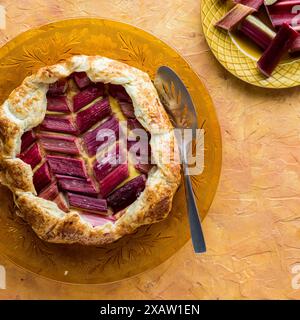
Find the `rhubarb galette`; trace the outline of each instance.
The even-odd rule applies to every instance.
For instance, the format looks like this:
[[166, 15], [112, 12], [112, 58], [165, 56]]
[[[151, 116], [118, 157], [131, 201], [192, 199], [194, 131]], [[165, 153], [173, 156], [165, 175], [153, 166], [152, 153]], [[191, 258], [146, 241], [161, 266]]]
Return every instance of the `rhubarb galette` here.
[[[165, 218], [171, 210], [172, 200], [180, 182], [180, 166], [178, 162], [178, 151], [172, 126], [149, 77], [146, 73], [120, 62], [97, 56], [74, 56], [59, 64], [42, 68], [35, 74], [26, 78], [18, 88], [14, 90], [0, 108], [0, 181], [13, 192], [18, 215], [28, 222], [39, 237], [49, 242], [62, 243], [79, 243], [89, 245], [110, 243], [127, 234], [131, 233], [140, 226], [157, 222]], [[145, 130], [148, 140], [144, 142], [121, 138], [121, 131], [132, 132], [137, 128]], [[104, 130], [114, 133], [115, 139], [99, 135]], [[169, 161], [162, 161], [165, 150], [171, 150]], [[139, 147], [133, 156], [130, 150], [138, 143]], [[149, 163], [140, 160], [146, 156], [153, 161]]]

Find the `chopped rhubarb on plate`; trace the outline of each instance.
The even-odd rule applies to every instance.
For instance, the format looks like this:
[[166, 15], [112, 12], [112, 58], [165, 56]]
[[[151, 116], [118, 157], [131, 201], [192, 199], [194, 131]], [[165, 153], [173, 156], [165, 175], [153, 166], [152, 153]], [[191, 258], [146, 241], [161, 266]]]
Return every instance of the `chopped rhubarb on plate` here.
[[125, 164], [121, 164], [118, 166], [111, 172], [105, 177], [101, 180], [99, 182], [100, 188], [100, 192], [103, 197], [105, 197], [114, 189], [126, 179], [127, 179], [129, 175], [128, 165], [126, 162]]
[[67, 175], [82, 178], [87, 178], [88, 176], [86, 171], [85, 164], [82, 159], [77, 159], [68, 157], [48, 155], [46, 158], [51, 169], [54, 174], [65, 175]]
[[234, 0], [234, 3], [238, 4], [238, 3], [252, 8], [256, 10], [256, 11], [264, 4], [264, 0]]
[[296, 30], [300, 30], [300, 21], [299, 17], [300, 0], [289, 0], [285, 1], [281, 0], [271, 5], [266, 5], [266, 9], [270, 18], [271, 21], [274, 27], [277, 28], [281, 27], [284, 23], [286, 23], [290, 25]]
[[20, 154], [19, 158], [31, 166], [33, 170], [42, 160], [42, 155], [38, 144], [36, 143], [33, 145], [28, 149], [24, 152]]
[[75, 112], [79, 111], [81, 109], [92, 102], [96, 99], [104, 94], [104, 86], [100, 84], [96, 84], [98, 85], [93, 85], [88, 87], [82, 91], [76, 94], [73, 99], [73, 108]]
[[87, 213], [81, 213], [80, 215], [83, 219], [92, 224], [93, 227], [95, 227], [103, 225], [109, 222], [112, 223], [116, 222], [115, 221], [115, 219], [113, 217], [109, 216], [101, 216], [97, 214]]
[[22, 135], [21, 142], [21, 152], [23, 152], [29, 147], [36, 141], [36, 137], [35, 133], [31, 130], [26, 132]]
[[259, 69], [265, 76], [270, 77], [272, 73], [278, 64], [281, 58], [291, 47], [293, 43], [299, 34], [287, 24], [284, 23], [267, 49], [263, 54], [257, 63]]
[[49, 111], [66, 113], [70, 112], [70, 109], [69, 109], [66, 96], [55, 96], [57, 97], [48, 96], [47, 99], [47, 110]]
[[216, 26], [227, 31], [230, 31], [237, 27], [240, 22], [250, 14], [254, 12], [256, 10], [252, 8], [241, 4], [236, 4], [223, 18], [216, 23]]
[[49, 135], [51, 134], [39, 134], [39, 138], [42, 146], [45, 150], [55, 152], [73, 155], [79, 155], [79, 150], [76, 142], [77, 138], [72, 136], [67, 136], [55, 134]]
[[85, 72], [77, 72], [73, 74], [73, 78], [75, 82], [79, 88], [79, 89], [83, 89], [90, 85], [91, 83], [91, 81]]
[[66, 91], [68, 88], [68, 83], [66, 79], [61, 79], [54, 83], [49, 85], [49, 88], [47, 94], [50, 96], [63, 95]]
[[89, 155], [92, 156], [96, 154], [99, 147], [105, 144], [105, 145], [111, 142], [118, 140], [119, 134], [119, 123], [116, 117], [112, 116], [111, 118], [99, 126], [95, 129], [84, 134], [83, 139], [87, 149]]
[[77, 134], [78, 130], [70, 117], [54, 116], [46, 115], [44, 119], [44, 120], [40, 126], [40, 129], [46, 131], [50, 131], [64, 133]]
[[134, 202], [145, 188], [146, 181], [146, 177], [145, 175], [141, 175], [131, 180], [108, 196], [107, 200], [108, 204], [113, 210], [115, 213], [125, 208]]
[[81, 133], [86, 131], [101, 120], [102, 120], [107, 117], [111, 114], [111, 108], [109, 102], [109, 101], [106, 97], [105, 99], [98, 101], [90, 107], [76, 114], [76, 120], [77, 126], [80, 132]]
[[276, 33], [260, 20], [254, 16], [250, 15], [244, 19], [239, 26], [239, 30], [261, 48], [264, 50], [267, 49], [270, 44], [274, 38], [276, 34]]
[[40, 193], [39, 192], [39, 197], [43, 198], [43, 199], [51, 201], [55, 199], [59, 194], [59, 191], [56, 182], [54, 182], [51, 184], [45, 189]]
[[45, 162], [41, 167], [37, 169], [33, 176], [33, 183], [38, 194], [39, 192], [52, 182], [52, 177], [47, 163]]
[[69, 191], [70, 192], [84, 194], [84, 195], [97, 196], [98, 193], [95, 186], [91, 180], [89, 179], [85, 179], [67, 176], [61, 175], [56, 175], [57, 181], [58, 179], [58, 184], [59, 188], [65, 191]]
[[67, 193], [67, 197], [70, 205], [72, 207], [81, 209], [97, 213], [107, 213], [107, 201], [104, 199], [100, 199], [72, 193]]
[[300, 34], [293, 43], [290, 49], [290, 52], [293, 53], [300, 52]]

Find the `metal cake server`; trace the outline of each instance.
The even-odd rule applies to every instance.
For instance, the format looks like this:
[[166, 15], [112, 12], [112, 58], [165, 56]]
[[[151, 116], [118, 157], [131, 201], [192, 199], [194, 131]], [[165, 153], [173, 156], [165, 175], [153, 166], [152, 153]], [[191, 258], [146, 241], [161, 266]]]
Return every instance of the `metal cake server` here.
[[[158, 92], [161, 101], [169, 115], [174, 127], [181, 129], [191, 129], [192, 131], [193, 138], [196, 138], [197, 120], [197, 116], [190, 94], [182, 81], [173, 70], [166, 66], [163, 66], [158, 69], [155, 77], [154, 84]], [[192, 239], [195, 253], [202, 253], [206, 251], [206, 247], [198, 211], [190, 177], [188, 170], [187, 151], [190, 146], [183, 142], [180, 142], [179, 145], [184, 175], [185, 189], [189, 220]]]

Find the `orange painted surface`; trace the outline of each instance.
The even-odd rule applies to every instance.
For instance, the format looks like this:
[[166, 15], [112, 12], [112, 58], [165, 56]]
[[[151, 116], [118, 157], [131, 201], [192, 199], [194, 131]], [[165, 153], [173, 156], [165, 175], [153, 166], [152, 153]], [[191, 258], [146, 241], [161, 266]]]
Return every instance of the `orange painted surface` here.
[[128, 22], [151, 32], [177, 49], [191, 64], [209, 90], [215, 105], [221, 127], [223, 140], [223, 163], [220, 183], [214, 202], [204, 222], [208, 251], [205, 255], [195, 257], [190, 242], [168, 261], [153, 270], [131, 279], [108, 285], [74, 285], [59, 283], [39, 277], [17, 267], [1, 256], [0, 264], [7, 268], [7, 290], [0, 290], [0, 299], [76, 298], [95, 299], [127, 299], [131, 298], [150, 299], [173, 299], [177, 298], [196, 299], [263, 298], [300, 299], [300, 291], [292, 288], [292, 267], [300, 261], [300, 154], [299, 141], [300, 135], [299, 118], [300, 112], [298, 88], [273, 91], [249, 86], [232, 76], [220, 66], [210, 52], [201, 31], [200, 14], [200, 2], [195, 0], [137, 1], [120, 0], [112, 1], [73, 1], [18, 0], [13, 2], [5, 0], [1, 3], [7, 8], [6, 30], [0, 30], [0, 44], [4, 44], [18, 34], [33, 27], [64, 18], [98, 16]]

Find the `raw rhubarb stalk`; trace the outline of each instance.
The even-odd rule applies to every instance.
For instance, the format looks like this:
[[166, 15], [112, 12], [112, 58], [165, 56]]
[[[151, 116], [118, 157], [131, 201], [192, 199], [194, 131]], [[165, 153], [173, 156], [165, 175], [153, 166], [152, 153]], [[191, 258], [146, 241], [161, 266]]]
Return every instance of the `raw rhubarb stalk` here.
[[73, 108], [75, 112], [79, 111], [79, 110], [93, 101], [97, 98], [104, 95], [104, 86], [99, 84], [95, 85], [88, 87], [82, 91], [76, 94], [73, 99]]
[[33, 183], [38, 194], [39, 193], [40, 193], [42, 189], [43, 189], [52, 182], [52, 177], [47, 163], [45, 162], [41, 167], [36, 170], [33, 176]]
[[92, 156], [96, 154], [97, 150], [100, 146], [106, 145], [114, 141], [118, 140], [119, 134], [119, 123], [117, 119], [113, 116], [111, 118], [99, 126], [95, 129], [84, 134], [83, 139], [87, 149], [89, 155]]
[[135, 201], [143, 191], [145, 189], [146, 181], [146, 177], [144, 174], [133, 179], [128, 182], [123, 186], [116, 190], [110, 195], [108, 196], [107, 201], [109, 206], [113, 209], [114, 213], [115, 213], [127, 207]]
[[222, 19], [218, 21], [215, 25], [216, 26], [227, 31], [230, 31], [234, 29], [242, 20], [255, 11], [256, 10], [252, 8], [241, 4], [236, 4]]
[[78, 133], [78, 130], [70, 117], [52, 116], [47, 115], [44, 119], [44, 120], [40, 126], [40, 129], [45, 131], [49, 131], [65, 133], [76, 134]]
[[109, 101], [106, 97], [104, 100], [98, 101], [90, 107], [76, 114], [76, 123], [78, 128], [80, 132], [81, 133], [86, 131], [98, 122], [111, 114], [111, 108], [109, 102]]
[[61, 79], [54, 83], [49, 85], [49, 88], [47, 93], [50, 97], [51, 96], [61, 95], [65, 93], [68, 87], [68, 83], [66, 79]]
[[279, 1], [272, 5], [267, 5], [266, 8], [267, 11], [271, 21], [274, 28], [278, 28], [282, 26], [284, 22], [292, 26], [295, 30], [299, 30], [300, 28], [300, 20], [299, 16], [300, 0], [288, 0], [286, 1]]
[[239, 30], [250, 39], [254, 42], [261, 48], [264, 50], [267, 49], [271, 42], [274, 38], [276, 34], [273, 30], [272, 30], [260, 20], [254, 16], [250, 15], [244, 19], [239, 26]]
[[68, 106], [67, 100], [66, 96], [61, 96], [53, 97], [49, 96], [48, 98], [47, 96], [47, 109], [48, 111], [59, 112], [68, 113], [70, 110]]
[[60, 209], [65, 212], [69, 212], [69, 206], [64, 197], [60, 194], [58, 194], [58, 195], [54, 200], [53, 198], [53, 202], [55, 202], [59, 208]]
[[97, 213], [107, 213], [107, 202], [105, 199], [101, 199], [80, 195], [71, 193], [67, 193], [67, 196], [70, 206], [88, 211], [94, 212]]
[[71, 136], [55, 135], [39, 134], [40, 143], [45, 150], [55, 152], [73, 155], [79, 155], [79, 150], [76, 141], [77, 140], [75, 137]]
[[97, 191], [94, 184], [92, 182], [88, 177], [88, 179], [84, 179], [73, 177], [61, 175], [56, 175], [57, 181], [58, 179], [58, 184], [59, 188], [65, 191], [68, 191], [76, 193], [85, 194], [83, 195], [97, 196]]
[[134, 119], [135, 117], [134, 111], [134, 107], [133, 107], [132, 103], [127, 102], [123, 101], [120, 101], [119, 104], [122, 112], [127, 118], [131, 118]]
[[256, 11], [263, 5], [264, 1], [265, 0], [234, 0], [233, 2], [237, 4], [239, 3], [252, 8], [256, 10]]
[[81, 178], [88, 178], [84, 162], [80, 159], [70, 158], [71, 157], [56, 156], [48, 155], [46, 158], [51, 169], [54, 174], [73, 176]]
[[122, 148], [118, 143], [113, 150], [112, 150], [102, 157], [96, 161], [93, 168], [95, 177], [99, 181], [104, 178], [120, 164], [121, 164], [125, 157], [125, 156], [124, 152]]
[[122, 85], [118, 85], [110, 84], [108, 90], [110, 95], [115, 98], [119, 101], [129, 102], [129, 103], [131, 102], [131, 98], [130, 97], [123, 86]]
[[50, 185], [40, 193], [39, 194], [38, 196], [44, 199], [52, 201], [53, 200], [59, 195], [59, 191], [56, 182], [54, 182]]
[[25, 162], [25, 163], [29, 164], [32, 168], [33, 169], [40, 163], [42, 159], [42, 155], [38, 144], [36, 142], [35, 144], [24, 152], [20, 154], [19, 158]]
[[112, 216], [101, 216], [97, 214], [85, 213], [80, 213], [80, 216], [94, 227], [100, 226], [105, 224], [109, 222], [112, 223], [113, 223], [117, 220]]
[[267, 49], [263, 54], [257, 63], [259, 69], [265, 76], [270, 77], [272, 73], [278, 64], [281, 58], [290, 48], [295, 40], [298, 36], [298, 33], [288, 25], [289, 24], [284, 23]]
[[36, 136], [32, 129], [31, 130], [26, 132], [22, 135], [21, 142], [21, 152], [23, 152], [29, 147], [33, 144], [32, 143], [36, 141]]
[[293, 43], [290, 49], [291, 54], [292, 53], [295, 53], [300, 52], [300, 34]]
[[79, 88], [79, 89], [83, 89], [90, 85], [91, 83], [91, 81], [85, 72], [77, 72], [73, 74], [73, 78], [75, 82]]
[[103, 179], [99, 181], [100, 188], [100, 192], [103, 197], [105, 197], [114, 189], [121, 183], [126, 179], [127, 179], [129, 175], [128, 164], [126, 163], [120, 165], [116, 168], [104, 178]]

